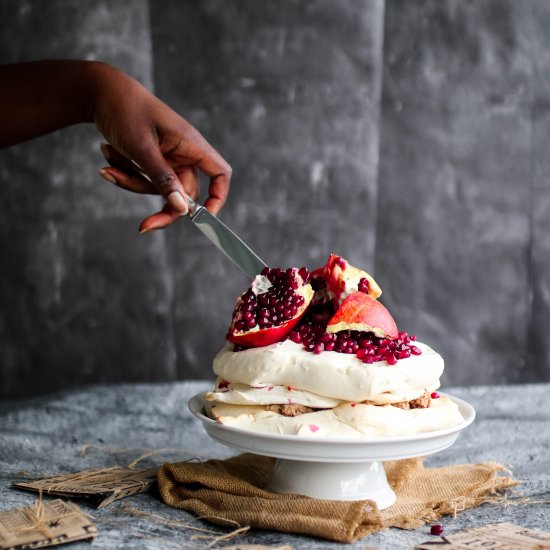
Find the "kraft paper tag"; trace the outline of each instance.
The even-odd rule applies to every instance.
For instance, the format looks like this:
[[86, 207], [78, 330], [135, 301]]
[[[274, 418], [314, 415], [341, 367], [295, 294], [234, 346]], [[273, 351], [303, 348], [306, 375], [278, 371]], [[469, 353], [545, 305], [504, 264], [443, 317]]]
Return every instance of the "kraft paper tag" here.
[[32, 506], [0, 512], [0, 550], [14, 550], [39, 548], [83, 540], [93, 541], [97, 534], [96, 524], [74, 504], [57, 499], [52, 501], [38, 501]]
[[156, 480], [157, 469], [138, 470], [121, 467], [112, 467], [86, 471], [78, 473], [55, 476], [33, 481], [14, 483], [13, 487], [59, 496], [87, 498], [95, 498], [99, 500], [98, 508], [101, 508], [117, 500], [131, 495], [149, 491]]
[[435, 540], [426, 542], [416, 547], [416, 550], [433, 550], [441, 547], [447, 550], [484, 550], [488, 548], [492, 550], [535, 550], [550, 549], [550, 533], [526, 528], [508, 523], [500, 523], [472, 529], [439, 538]]

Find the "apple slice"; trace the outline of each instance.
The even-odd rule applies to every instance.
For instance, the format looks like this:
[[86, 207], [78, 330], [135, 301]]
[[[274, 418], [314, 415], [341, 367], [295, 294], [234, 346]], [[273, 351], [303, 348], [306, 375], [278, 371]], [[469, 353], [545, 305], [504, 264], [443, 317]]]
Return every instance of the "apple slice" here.
[[250, 288], [238, 299], [233, 314], [232, 322], [227, 335], [227, 340], [237, 345], [245, 347], [257, 347], [266, 346], [283, 340], [300, 320], [311, 302], [314, 292], [309, 282], [310, 275], [306, 268], [290, 268], [285, 271], [278, 268], [266, 268], [254, 280]]
[[311, 275], [314, 282], [319, 280], [324, 281], [325, 285], [313, 285], [319, 287], [318, 294], [314, 301], [320, 303], [331, 300], [335, 308], [339, 307], [347, 296], [356, 291], [360, 291], [375, 299], [381, 295], [382, 291], [372, 276], [363, 270], [354, 267], [341, 257], [332, 253], [324, 267], [314, 270]]
[[365, 332], [373, 332], [375, 336], [383, 338], [385, 337], [394, 338], [398, 338], [398, 330], [395, 321], [383, 304], [363, 292], [358, 291], [351, 294], [345, 298], [340, 306], [327, 325], [326, 333], [335, 333], [346, 330], [355, 330]]

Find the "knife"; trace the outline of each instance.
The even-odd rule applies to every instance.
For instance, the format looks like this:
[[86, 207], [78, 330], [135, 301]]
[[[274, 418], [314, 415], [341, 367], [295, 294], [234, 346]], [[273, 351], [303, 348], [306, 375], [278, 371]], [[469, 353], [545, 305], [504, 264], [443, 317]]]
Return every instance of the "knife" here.
[[237, 235], [215, 216], [208, 211], [205, 207], [195, 202], [192, 198], [185, 194], [185, 197], [188, 204], [188, 215], [193, 223], [220, 251], [240, 268], [251, 279], [258, 275], [266, 265]]

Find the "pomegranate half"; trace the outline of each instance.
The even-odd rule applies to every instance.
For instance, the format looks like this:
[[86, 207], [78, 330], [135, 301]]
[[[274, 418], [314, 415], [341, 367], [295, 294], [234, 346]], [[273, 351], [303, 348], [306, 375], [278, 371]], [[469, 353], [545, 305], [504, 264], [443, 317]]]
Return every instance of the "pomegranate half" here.
[[310, 275], [308, 270], [304, 268], [290, 268], [286, 270], [265, 268], [260, 275], [256, 276], [250, 288], [238, 298], [233, 314], [232, 322], [227, 335], [227, 340], [238, 346], [247, 347], [257, 347], [266, 346], [283, 340], [303, 316], [313, 297], [314, 291], [309, 283]]
[[326, 333], [335, 333], [346, 330], [354, 330], [364, 332], [371, 332], [378, 337], [382, 337], [397, 338], [399, 333], [395, 321], [383, 304], [363, 292], [358, 291], [353, 293], [346, 297], [336, 312], [329, 321], [326, 328]]

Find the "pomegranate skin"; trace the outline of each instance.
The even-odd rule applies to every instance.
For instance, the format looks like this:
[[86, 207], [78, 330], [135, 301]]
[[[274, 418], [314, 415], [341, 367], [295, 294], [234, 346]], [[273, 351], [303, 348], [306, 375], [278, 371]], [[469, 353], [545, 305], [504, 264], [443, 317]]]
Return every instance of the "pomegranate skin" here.
[[227, 338], [228, 341], [234, 344], [249, 348], [267, 346], [280, 341], [284, 340], [300, 320], [307, 309], [309, 302], [302, 307], [302, 311], [294, 318], [289, 320], [278, 326], [255, 330], [236, 332], [238, 331], [230, 332]]
[[355, 330], [365, 332], [371, 332], [380, 337], [397, 338], [399, 333], [395, 321], [387, 309], [381, 303], [370, 296], [362, 292], [354, 292], [344, 299], [342, 303], [327, 325], [326, 333], [336, 333], [345, 330]]

